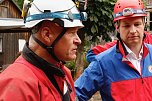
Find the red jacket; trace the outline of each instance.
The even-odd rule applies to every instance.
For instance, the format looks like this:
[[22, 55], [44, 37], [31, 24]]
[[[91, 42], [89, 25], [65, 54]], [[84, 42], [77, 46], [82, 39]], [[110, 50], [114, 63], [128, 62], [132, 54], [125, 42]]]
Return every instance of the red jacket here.
[[[62, 101], [60, 95], [56, 89], [53, 85], [49, 80], [47, 76], [45, 75], [43, 71], [37, 68], [33, 65], [28, 62], [21, 56], [18, 59], [4, 71], [0, 74], [0, 101]], [[74, 83], [72, 78], [70, 70], [64, 66], [62, 68], [64, 71], [66, 75], [65, 78], [57, 77], [57, 75], [55, 78], [57, 82], [61, 88], [59, 89], [63, 89], [63, 83], [62, 83], [64, 80], [65, 79], [68, 81], [72, 88], [72, 92], [70, 93], [70, 97], [71, 101], [74, 101], [76, 96], [75, 93], [74, 87]]]

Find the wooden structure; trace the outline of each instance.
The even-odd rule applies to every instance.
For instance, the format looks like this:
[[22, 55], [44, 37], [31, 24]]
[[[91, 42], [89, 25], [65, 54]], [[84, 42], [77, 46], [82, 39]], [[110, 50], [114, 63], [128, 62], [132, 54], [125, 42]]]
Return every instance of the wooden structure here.
[[147, 4], [146, 8], [147, 16], [147, 31], [148, 31], [152, 32], [152, 0], [145, 0]]
[[[19, 39], [25, 39], [27, 41], [29, 37], [29, 34], [25, 31], [27, 30], [21, 29], [23, 30], [18, 29], [10, 30], [11, 29], [7, 30], [4, 30], [0, 29], [0, 68], [3, 65], [9, 64], [13, 62], [15, 60], [16, 56], [19, 51]], [[18, 6], [17, 6], [13, 0], [0, 0], [0, 18], [21, 18], [21, 11]]]

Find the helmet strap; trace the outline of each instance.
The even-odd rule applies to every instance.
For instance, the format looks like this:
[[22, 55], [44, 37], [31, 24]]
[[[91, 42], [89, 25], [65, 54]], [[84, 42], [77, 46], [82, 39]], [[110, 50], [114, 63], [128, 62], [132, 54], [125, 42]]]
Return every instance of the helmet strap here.
[[67, 29], [63, 27], [64, 29], [62, 31], [54, 41], [50, 47], [47, 47], [47, 51], [51, 54], [54, 59], [59, 62], [61, 61], [62, 63], [66, 63], [65, 62], [58, 59], [54, 52], [54, 47], [59, 40], [60, 40], [67, 30], [65, 30]]
[[65, 33], [66, 32], [66, 28], [64, 28], [62, 32], [61, 31], [61, 35], [60, 33], [59, 35], [54, 41], [51, 46], [48, 46], [43, 43], [39, 40], [32, 34], [32, 38], [42, 47], [47, 50], [50, 55], [51, 53], [51, 55], [54, 59], [55, 60], [58, 62], [63, 62], [61, 63], [65, 64], [65, 62], [58, 59], [54, 52], [54, 47], [56, 44], [62, 37]]
[[[120, 36], [120, 33], [117, 33], [117, 37], [119, 40], [125, 53], [125, 55], [128, 55], [128, 52], [124, 45], [124, 44]], [[118, 47], [117, 46], [117, 48], [118, 48]]]

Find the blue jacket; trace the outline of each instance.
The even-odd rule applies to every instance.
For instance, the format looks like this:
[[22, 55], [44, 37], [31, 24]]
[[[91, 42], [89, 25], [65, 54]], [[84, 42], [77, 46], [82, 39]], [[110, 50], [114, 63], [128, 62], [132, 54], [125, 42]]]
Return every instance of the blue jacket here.
[[93, 94], [100, 90], [102, 98], [103, 101], [152, 101], [152, 46], [148, 44], [144, 44], [144, 49], [143, 58], [141, 62], [141, 74], [136, 70], [132, 63], [126, 60], [126, 57], [123, 50], [121, 45], [119, 43], [119, 52], [116, 52], [116, 45], [102, 53], [96, 56], [96, 59], [92, 62], [90, 64], [85, 70], [81, 76], [76, 80], [75, 85], [76, 92], [77, 96], [80, 101], [86, 101], [91, 98]]

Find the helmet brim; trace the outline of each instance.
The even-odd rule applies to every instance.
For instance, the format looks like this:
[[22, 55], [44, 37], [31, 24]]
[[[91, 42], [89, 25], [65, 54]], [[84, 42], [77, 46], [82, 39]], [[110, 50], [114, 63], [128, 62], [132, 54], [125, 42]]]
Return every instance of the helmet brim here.
[[[80, 28], [84, 27], [84, 26], [80, 20], [76, 20], [70, 21], [66, 19], [62, 19], [64, 23], [64, 26], [62, 27], [80, 27]], [[52, 21], [54, 19], [43, 19], [39, 20], [36, 20], [28, 22], [25, 23], [25, 27], [27, 28], [31, 28], [38, 24], [40, 22], [46, 20]]]
[[117, 22], [116, 21], [128, 18], [133, 17], [146, 17], [148, 15], [146, 14], [134, 14], [132, 15], [126, 16], [122, 16], [115, 18], [114, 18], [113, 22]]

